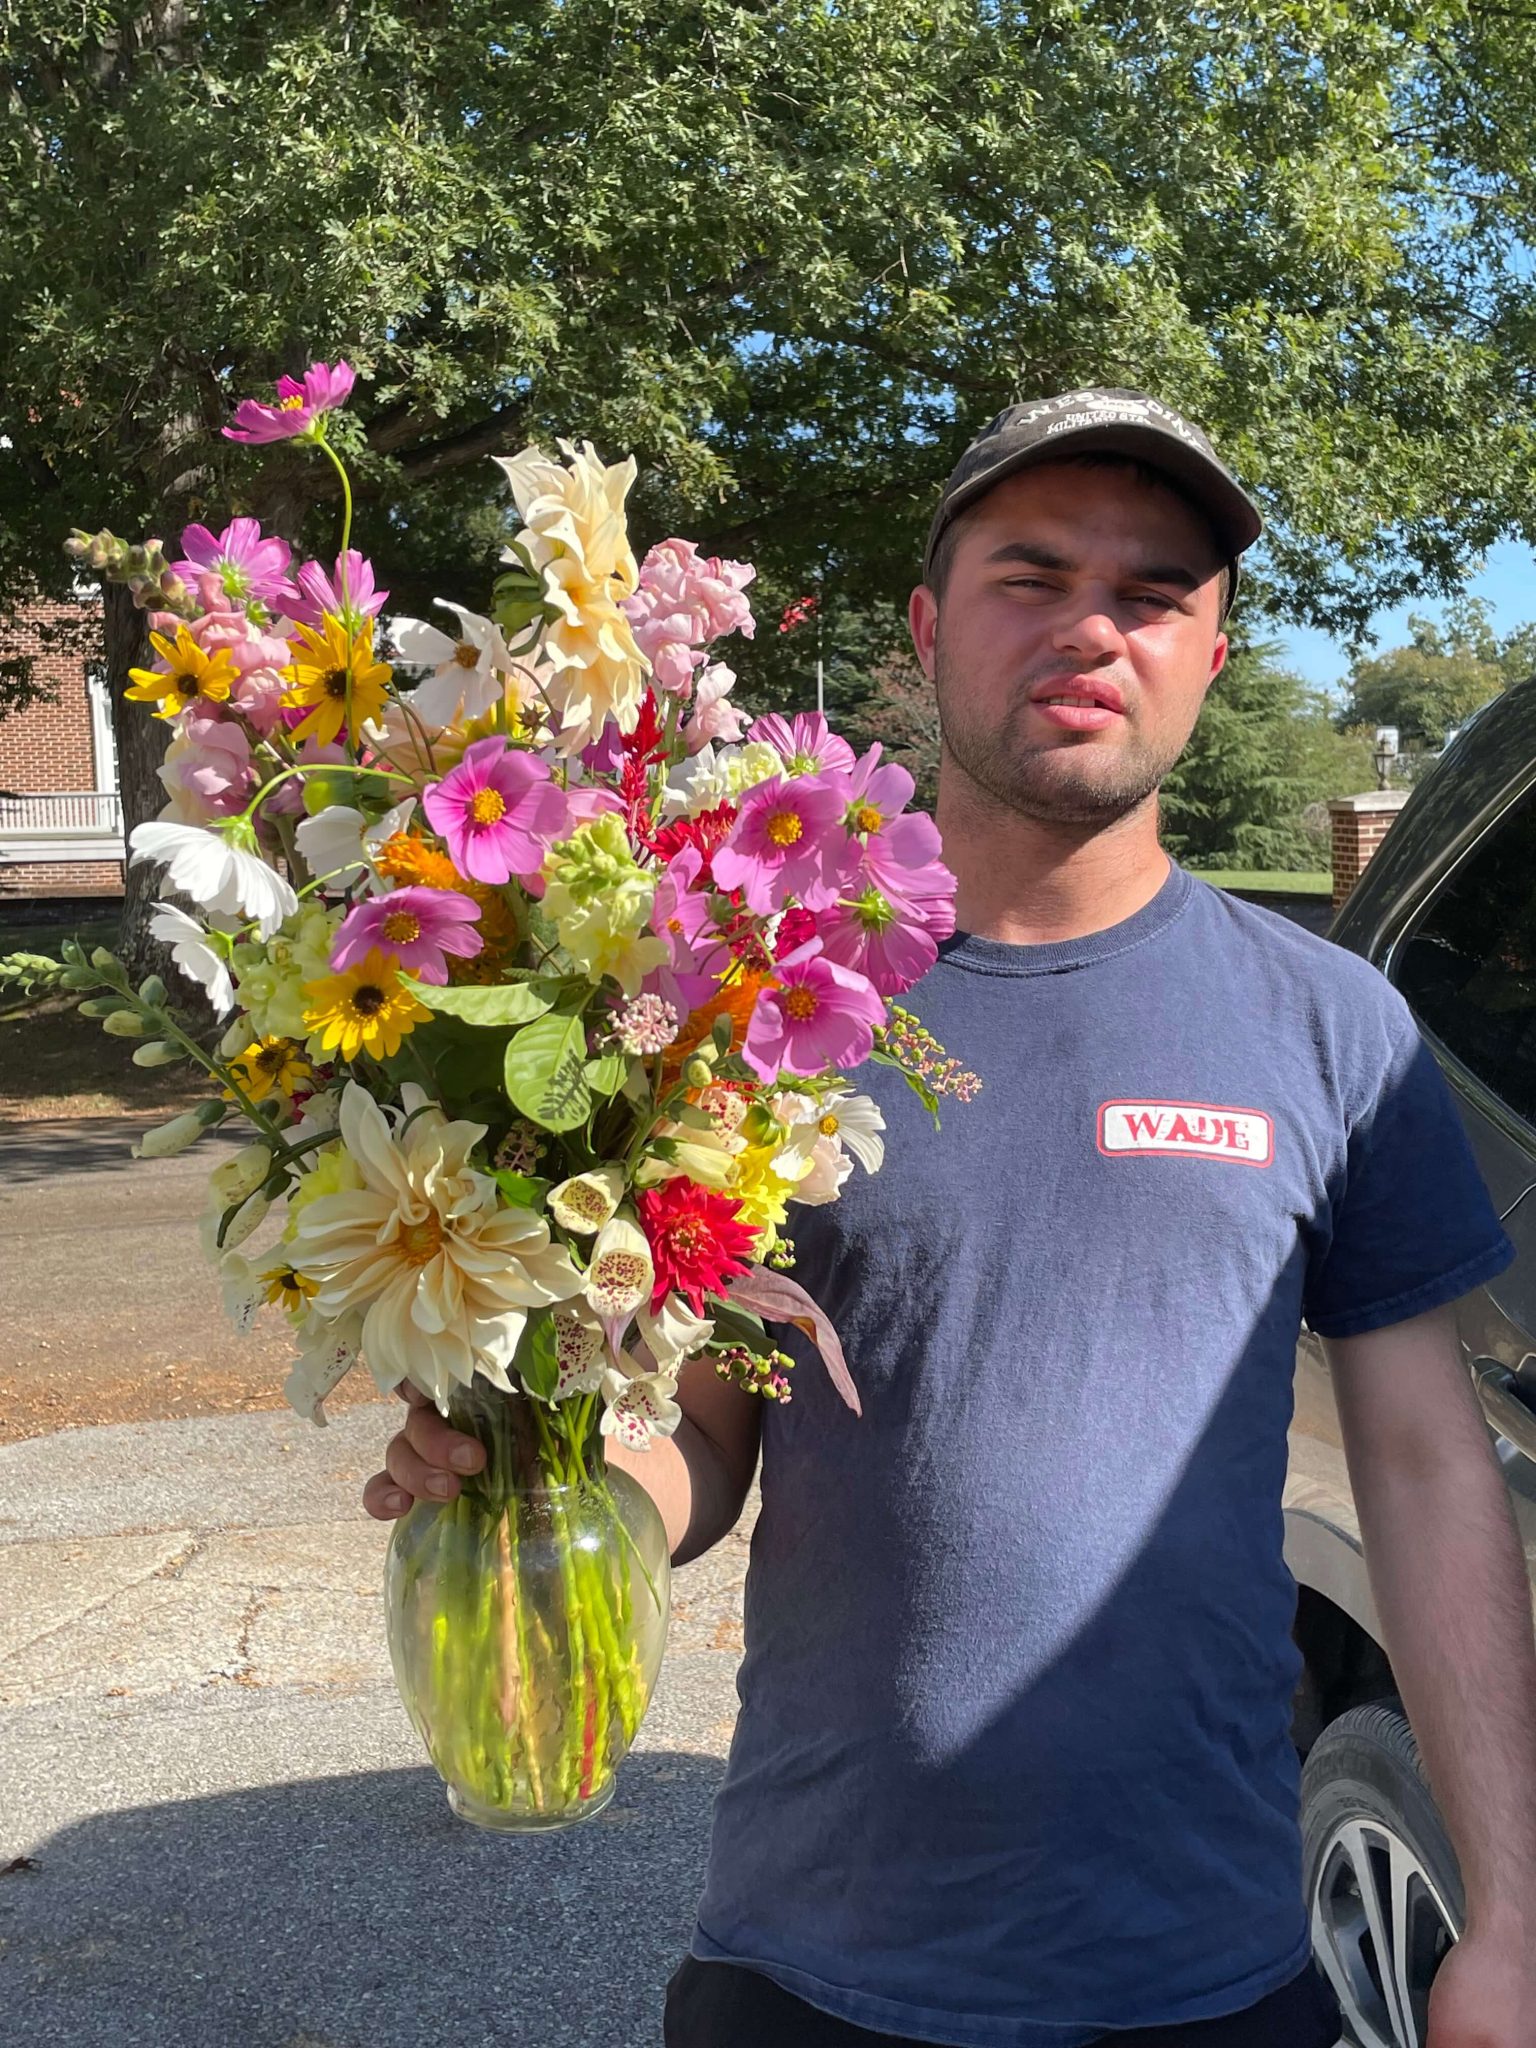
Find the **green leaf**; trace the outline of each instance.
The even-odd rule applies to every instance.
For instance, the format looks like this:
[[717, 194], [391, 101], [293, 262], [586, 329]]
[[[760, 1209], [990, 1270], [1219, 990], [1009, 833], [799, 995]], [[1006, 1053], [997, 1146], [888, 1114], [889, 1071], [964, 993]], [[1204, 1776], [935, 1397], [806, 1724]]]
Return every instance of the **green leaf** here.
[[519, 1174], [507, 1169], [497, 1170], [493, 1178], [510, 1206], [540, 1209], [552, 1183], [547, 1179]]
[[899, 1073], [933, 1118], [936, 1130], [940, 1127], [939, 1099], [929, 1084], [921, 1077], [908, 1069], [892, 1056], [877, 1049], [869, 1055], [872, 1062], [888, 1067]]
[[546, 1014], [559, 1003], [565, 991], [564, 983], [529, 979], [496, 986], [437, 986], [407, 979], [405, 983], [426, 1007], [478, 1027], [523, 1026]]
[[707, 1312], [714, 1322], [716, 1340], [739, 1344], [761, 1356], [768, 1356], [779, 1348], [768, 1334], [760, 1318], [744, 1310], [715, 1301], [707, 1303]]
[[584, 1017], [555, 1011], [521, 1029], [507, 1045], [504, 1062], [504, 1079], [508, 1096], [519, 1110], [542, 1128], [556, 1133], [572, 1130], [586, 1122], [592, 1111], [592, 1093], [586, 1074], [586, 1037]]
[[529, 1393], [539, 1400], [553, 1401], [558, 1380], [558, 1357], [553, 1321], [548, 1312], [535, 1312], [528, 1320], [514, 1358], [513, 1369]]
[[607, 1054], [587, 1061], [584, 1069], [587, 1082], [593, 1093], [604, 1098], [612, 1098], [623, 1085], [628, 1071], [628, 1063], [622, 1054]]

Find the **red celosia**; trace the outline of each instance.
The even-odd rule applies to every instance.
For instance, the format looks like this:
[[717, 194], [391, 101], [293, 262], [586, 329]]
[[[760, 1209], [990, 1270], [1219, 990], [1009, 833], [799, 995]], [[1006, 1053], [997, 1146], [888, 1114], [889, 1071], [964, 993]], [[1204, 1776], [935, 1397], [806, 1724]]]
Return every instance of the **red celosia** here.
[[754, 1229], [737, 1221], [741, 1205], [737, 1200], [679, 1177], [640, 1194], [637, 1203], [641, 1224], [649, 1244], [656, 1274], [652, 1303], [653, 1313], [671, 1291], [685, 1296], [696, 1314], [704, 1314], [704, 1295], [722, 1291], [727, 1280], [749, 1271], [748, 1258], [756, 1236]]
[[783, 913], [774, 944], [775, 959], [782, 959], [818, 935], [817, 920], [812, 913], [799, 906], [792, 906]]
[[648, 843], [652, 852], [664, 863], [686, 847], [695, 846], [704, 856], [705, 863], [700, 875], [701, 885], [707, 888], [714, 884], [709, 861], [731, 832], [737, 814], [734, 805], [723, 804], [694, 818], [679, 818], [659, 828], [650, 835]]

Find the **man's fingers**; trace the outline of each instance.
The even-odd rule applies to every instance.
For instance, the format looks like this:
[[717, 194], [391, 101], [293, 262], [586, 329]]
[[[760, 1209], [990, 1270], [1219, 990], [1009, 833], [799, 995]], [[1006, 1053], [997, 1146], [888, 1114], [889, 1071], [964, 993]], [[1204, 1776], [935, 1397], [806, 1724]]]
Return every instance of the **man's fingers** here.
[[362, 1497], [366, 1512], [376, 1520], [396, 1520], [407, 1511], [413, 1503], [410, 1495], [399, 1487], [386, 1471], [372, 1476], [365, 1485]]
[[462, 1474], [479, 1471], [485, 1463], [485, 1451], [477, 1440], [452, 1428], [429, 1402], [413, 1408], [402, 1433], [427, 1466], [434, 1467], [440, 1472], [453, 1471]]
[[460, 1490], [459, 1480], [449, 1471], [423, 1458], [404, 1431], [391, 1438], [386, 1451], [386, 1470], [397, 1486], [413, 1497], [442, 1501], [452, 1499]]

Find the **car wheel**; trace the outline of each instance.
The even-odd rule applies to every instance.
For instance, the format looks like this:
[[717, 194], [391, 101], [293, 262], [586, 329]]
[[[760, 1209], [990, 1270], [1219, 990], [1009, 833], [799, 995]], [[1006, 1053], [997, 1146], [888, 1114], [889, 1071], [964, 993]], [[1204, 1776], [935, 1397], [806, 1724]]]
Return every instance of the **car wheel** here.
[[1454, 1852], [1429, 1790], [1409, 1725], [1395, 1700], [1354, 1708], [1329, 1724], [1310, 1751], [1301, 1779], [1304, 1875], [1317, 1961], [1341, 2004], [1347, 2039], [1358, 2048], [1425, 2048], [1429, 1990], [1439, 1965], [1460, 1934], [1464, 1916], [1463, 1890]]

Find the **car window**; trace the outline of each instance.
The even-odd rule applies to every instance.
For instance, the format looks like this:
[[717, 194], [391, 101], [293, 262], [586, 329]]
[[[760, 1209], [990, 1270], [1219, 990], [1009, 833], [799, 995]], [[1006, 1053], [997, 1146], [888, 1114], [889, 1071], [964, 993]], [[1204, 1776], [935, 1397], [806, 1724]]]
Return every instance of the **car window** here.
[[1512, 808], [1460, 864], [1392, 958], [1390, 973], [1423, 1025], [1523, 1118], [1536, 1125], [1536, 795], [1535, 791]]

